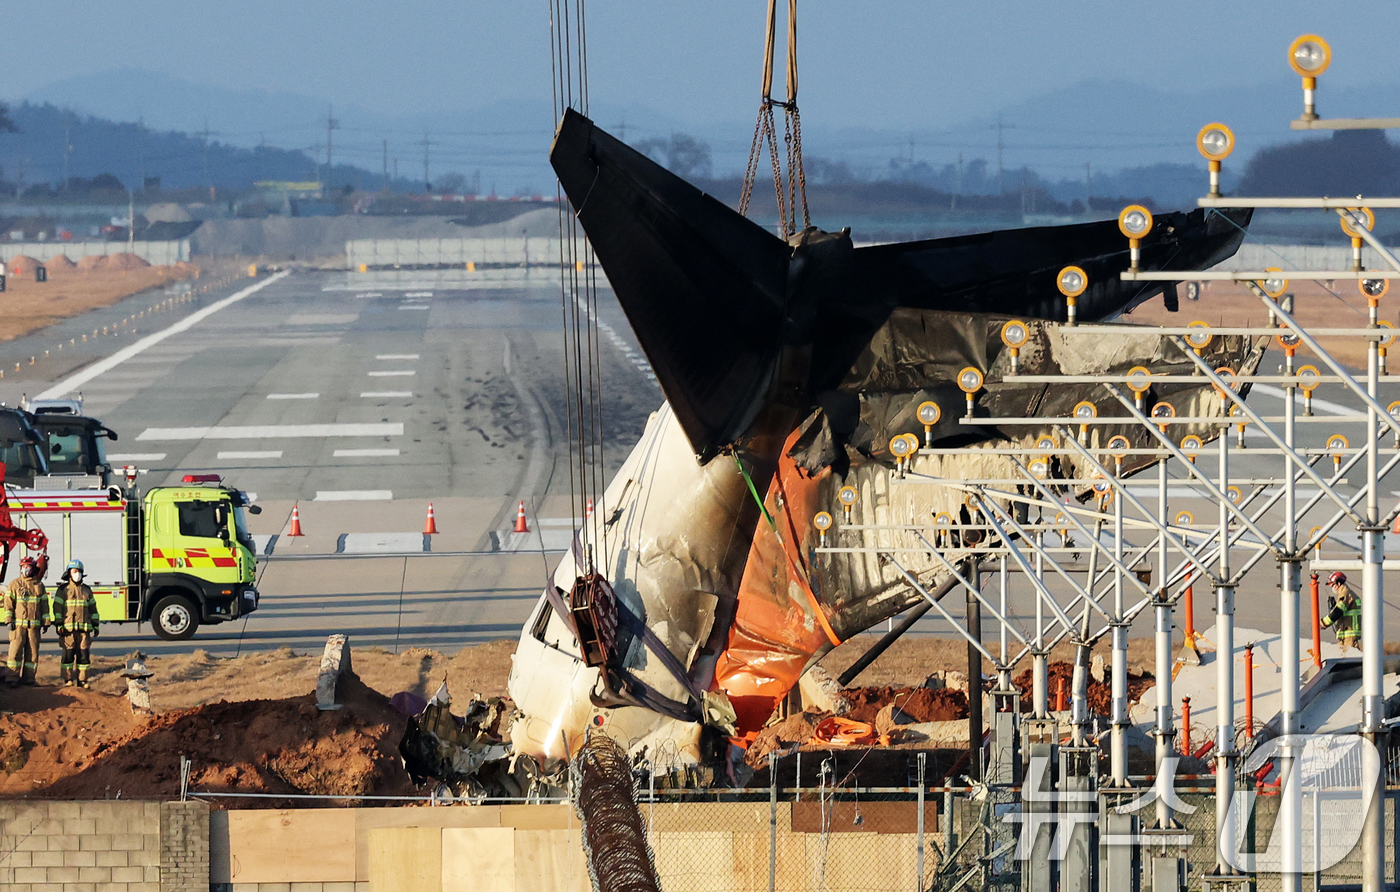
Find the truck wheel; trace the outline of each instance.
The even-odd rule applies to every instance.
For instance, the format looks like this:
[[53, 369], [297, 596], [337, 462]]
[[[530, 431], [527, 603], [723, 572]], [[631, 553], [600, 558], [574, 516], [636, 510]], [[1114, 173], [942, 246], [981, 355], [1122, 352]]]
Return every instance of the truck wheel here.
[[187, 640], [193, 636], [199, 625], [198, 614], [193, 604], [185, 597], [178, 595], [171, 595], [162, 598], [157, 602], [151, 615], [152, 626], [157, 637], [166, 640]]

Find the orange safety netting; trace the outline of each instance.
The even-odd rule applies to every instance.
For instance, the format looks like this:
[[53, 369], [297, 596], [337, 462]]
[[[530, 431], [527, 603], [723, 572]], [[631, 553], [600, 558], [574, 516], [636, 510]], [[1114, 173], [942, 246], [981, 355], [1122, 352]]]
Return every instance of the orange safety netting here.
[[807, 743], [820, 745], [843, 746], [854, 746], [873, 745], [880, 740], [875, 729], [871, 724], [830, 715], [819, 723]]

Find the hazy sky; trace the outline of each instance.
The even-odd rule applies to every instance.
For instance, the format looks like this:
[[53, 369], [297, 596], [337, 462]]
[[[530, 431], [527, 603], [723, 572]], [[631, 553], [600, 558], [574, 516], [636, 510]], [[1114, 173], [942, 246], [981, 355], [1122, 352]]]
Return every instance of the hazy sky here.
[[[1400, 12], [1397, 0], [1231, 2], [1227, 0], [1079, 0], [1020, 2], [1001, 0], [804, 0], [800, 5], [803, 118], [833, 125], [900, 126], [912, 113], [957, 119], [1086, 79], [1126, 79], [1194, 90], [1216, 85], [1253, 85], [1286, 76], [1285, 46], [1298, 34], [1316, 30], [1332, 42], [1336, 59], [1322, 87], [1400, 81], [1400, 56], [1393, 48]], [[5, 3], [5, 75], [0, 96], [17, 97], [62, 78], [126, 67], [152, 70], [197, 82], [300, 93], [388, 114], [468, 108], [497, 100], [550, 96], [548, 1], [384, 0], [138, 0], [48, 0], [42, 3]], [[709, 0], [686, 3], [649, 0], [592, 0], [587, 4], [593, 101], [649, 106], [691, 121], [747, 119], [756, 107], [764, 0]]]

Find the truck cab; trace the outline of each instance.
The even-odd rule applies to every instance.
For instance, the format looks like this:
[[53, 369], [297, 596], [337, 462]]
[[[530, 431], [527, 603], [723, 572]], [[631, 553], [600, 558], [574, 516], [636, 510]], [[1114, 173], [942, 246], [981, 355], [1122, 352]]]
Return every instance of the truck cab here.
[[18, 487], [32, 487], [36, 478], [44, 476], [49, 472], [45, 457], [46, 443], [42, 434], [33, 425], [32, 416], [25, 412], [14, 408], [0, 407], [0, 460], [5, 466], [5, 484]]
[[257, 608], [254, 547], [245, 519], [245, 511], [259, 512], [242, 492], [219, 484], [217, 475], [187, 475], [181, 485], [154, 488], [147, 492], [141, 504], [144, 539], [143, 618], [149, 618], [158, 637], [179, 641], [191, 636], [200, 624], [235, 620]]
[[34, 425], [45, 439], [45, 452], [49, 471], [48, 476], [35, 478], [35, 488], [72, 490], [89, 488], [100, 489], [112, 483], [111, 468], [106, 456], [105, 445], [108, 440], [116, 440], [118, 435], [96, 419], [80, 415], [43, 412], [33, 416]]

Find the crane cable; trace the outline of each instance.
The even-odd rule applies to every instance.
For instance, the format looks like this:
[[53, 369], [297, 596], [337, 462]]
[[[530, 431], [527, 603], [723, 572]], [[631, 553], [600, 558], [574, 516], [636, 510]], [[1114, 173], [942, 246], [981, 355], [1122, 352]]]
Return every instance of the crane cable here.
[[[803, 160], [800, 114], [797, 103], [798, 81], [797, 52], [797, 0], [788, 0], [786, 75], [787, 98], [784, 102], [772, 99], [772, 87], [777, 26], [777, 0], [769, 0], [760, 106], [740, 199], [739, 213], [747, 215], [761, 156], [766, 148], [771, 160], [780, 230], [785, 239], [797, 232], [797, 208], [800, 200], [803, 229], [810, 226]], [[784, 141], [786, 149], [786, 172], [778, 152], [774, 106], [784, 109]]]
[[[579, 225], [561, 185], [556, 179], [558, 216], [561, 313], [564, 339], [564, 373], [571, 518], [583, 517], [584, 566], [578, 567], [580, 573], [592, 573], [595, 545], [607, 552], [603, 497], [606, 482], [603, 449], [603, 419], [600, 334], [598, 322], [597, 268], [586, 235], [581, 236]], [[589, 101], [585, 0], [550, 0], [552, 86], [556, 121], [571, 107], [587, 116]], [[591, 500], [596, 506], [591, 518], [586, 510]]]

